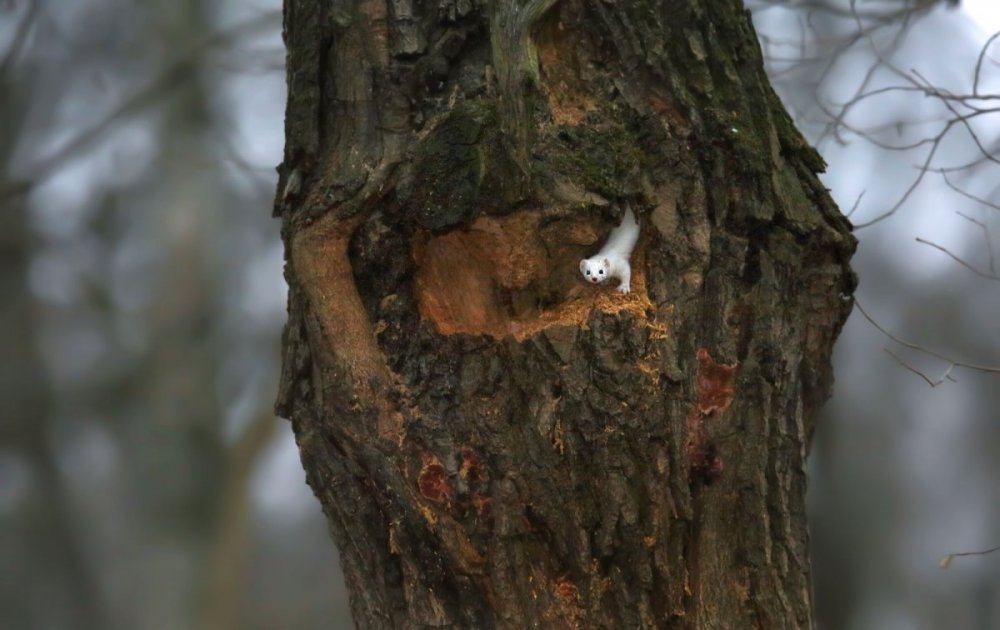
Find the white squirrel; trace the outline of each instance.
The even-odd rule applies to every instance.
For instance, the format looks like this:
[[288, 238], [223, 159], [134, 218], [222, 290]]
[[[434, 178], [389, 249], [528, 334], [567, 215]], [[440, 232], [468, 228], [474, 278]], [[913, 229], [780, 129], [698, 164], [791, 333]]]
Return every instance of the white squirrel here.
[[620, 225], [612, 229], [606, 242], [597, 254], [589, 258], [581, 260], [579, 267], [581, 272], [586, 280], [593, 283], [603, 283], [613, 276], [621, 280], [617, 290], [625, 295], [630, 292], [630, 283], [631, 271], [629, 259], [639, 236], [639, 225], [636, 217], [630, 207], [626, 204], [624, 216]]

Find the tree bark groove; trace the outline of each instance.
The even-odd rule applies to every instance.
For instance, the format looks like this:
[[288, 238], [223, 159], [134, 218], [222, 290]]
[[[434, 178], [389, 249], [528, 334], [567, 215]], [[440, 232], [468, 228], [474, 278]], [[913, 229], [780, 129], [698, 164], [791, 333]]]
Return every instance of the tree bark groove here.
[[[356, 624], [362, 628], [808, 627], [811, 615], [804, 465], [817, 408], [830, 395], [832, 345], [850, 309], [855, 279], [847, 264], [856, 244], [846, 222], [815, 175], [824, 165], [795, 129], [767, 82], [753, 28], [740, 2], [557, 0], [505, 2], [482, 0], [286, 0], [284, 33], [288, 51], [287, 141], [274, 212], [282, 217], [290, 292], [277, 411], [291, 419], [309, 482], [324, 508], [341, 555]], [[581, 282], [576, 263], [596, 250], [627, 202], [637, 211], [643, 233], [633, 257], [633, 292], [626, 296]]]

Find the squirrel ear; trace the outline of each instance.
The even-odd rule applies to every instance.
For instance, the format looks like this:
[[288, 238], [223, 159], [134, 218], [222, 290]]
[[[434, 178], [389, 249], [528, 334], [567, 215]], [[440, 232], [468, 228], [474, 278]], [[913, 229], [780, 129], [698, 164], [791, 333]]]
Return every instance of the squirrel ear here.
[[610, 262], [609, 258], [604, 258], [603, 261], [603, 265], [604, 263], [605, 267], [610, 267]]
[[585, 273], [586, 269], [586, 263], [587, 263], [586, 259], [582, 259], [579, 264], [579, 268], [581, 273]]

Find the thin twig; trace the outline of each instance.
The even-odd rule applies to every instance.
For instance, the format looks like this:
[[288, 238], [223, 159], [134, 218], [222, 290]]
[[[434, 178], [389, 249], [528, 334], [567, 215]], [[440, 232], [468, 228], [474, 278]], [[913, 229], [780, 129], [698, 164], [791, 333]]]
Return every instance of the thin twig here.
[[1000, 546], [999, 546], [979, 551], [953, 553], [946, 556], [940, 561], [940, 567], [943, 569], [948, 569], [952, 561], [956, 557], [983, 555], [987, 555], [1000, 550]]
[[970, 363], [953, 359], [941, 353], [931, 350], [920, 345], [900, 338], [886, 329], [873, 319], [864, 308], [856, 295], [854, 301], [857, 308], [868, 321], [878, 330], [884, 335], [893, 341], [903, 346], [954, 365], [956, 367], [962, 367], [986, 373], [995, 374], [1000, 374], [1000, 366], [989, 366]]
[[988, 254], [989, 262], [990, 273], [997, 274], [996, 264], [992, 241], [990, 236], [989, 229], [985, 223], [967, 215], [957, 210], [956, 214], [974, 224], [979, 226], [983, 232], [985, 242]]
[[866, 192], [864, 189], [858, 196], [850, 209], [845, 216], [848, 218], [850, 218], [858, 208]]
[[973, 92], [974, 95], [978, 95], [978, 90], [981, 67], [987, 51], [994, 41], [1000, 36], [1000, 31], [991, 35], [981, 49], [976, 64], [974, 73]]
[[962, 266], [968, 269], [981, 277], [996, 281], [1000, 281], [1000, 276], [987, 272], [978, 269], [946, 248], [930, 241], [917, 237], [916, 242], [927, 245], [942, 252], [954, 260]]
[[960, 188], [949, 180], [947, 175], [947, 171], [943, 169], [939, 170], [939, 171], [948, 186], [954, 191], [964, 197], [996, 210], [1000, 211], [1000, 205], [994, 203], [982, 198], [976, 196]]
[[[984, 113], [991, 113], [995, 110], [975, 110], [969, 114], [962, 114], [957, 111], [952, 103], [947, 98], [941, 98], [940, 101], [954, 116], [954, 120], [958, 121], [967, 131], [974, 142], [984, 157], [990, 161], [1000, 164], [1000, 161], [987, 149], [982, 144], [977, 134], [968, 121], [974, 116]], [[931, 87], [931, 83], [916, 70], [912, 70], [913, 75], [929, 87]]]
[[955, 368], [955, 364], [951, 363], [939, 379], [933, 380], [923, 372], [905, 361], [887, 347], [882, 349], [896, 361], [899, 365], [922, 378], [932, 388], [942, 384], [945, 380], [956, 381], [951, 375], [951, 371]]

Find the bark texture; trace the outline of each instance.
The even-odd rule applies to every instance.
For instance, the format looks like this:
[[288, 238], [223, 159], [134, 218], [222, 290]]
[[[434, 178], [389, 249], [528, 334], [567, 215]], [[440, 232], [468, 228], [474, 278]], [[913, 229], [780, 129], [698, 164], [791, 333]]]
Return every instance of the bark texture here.
[[[283, 221], [290, 295], [278, 412], [291, 419], [310, 484], [330, 519], [360, 628], [467, 627], [471, 628], [804, 627], [811, 623], [804, 469], [816, 409], [829, 395], [831, 347], [851, 307], [850, 228], [815, 175], [824, 165], [793, 126], [767, 81], [753, 28], [739, 0], [502, 0], [285, 0], [285, 34], [288, 51], [287, 144], [275, 209]], [[577, 262], [597, 250], [627, 203], [637, 211], [643, 232], [633, 258], [632, 295], [583, 284]]]

